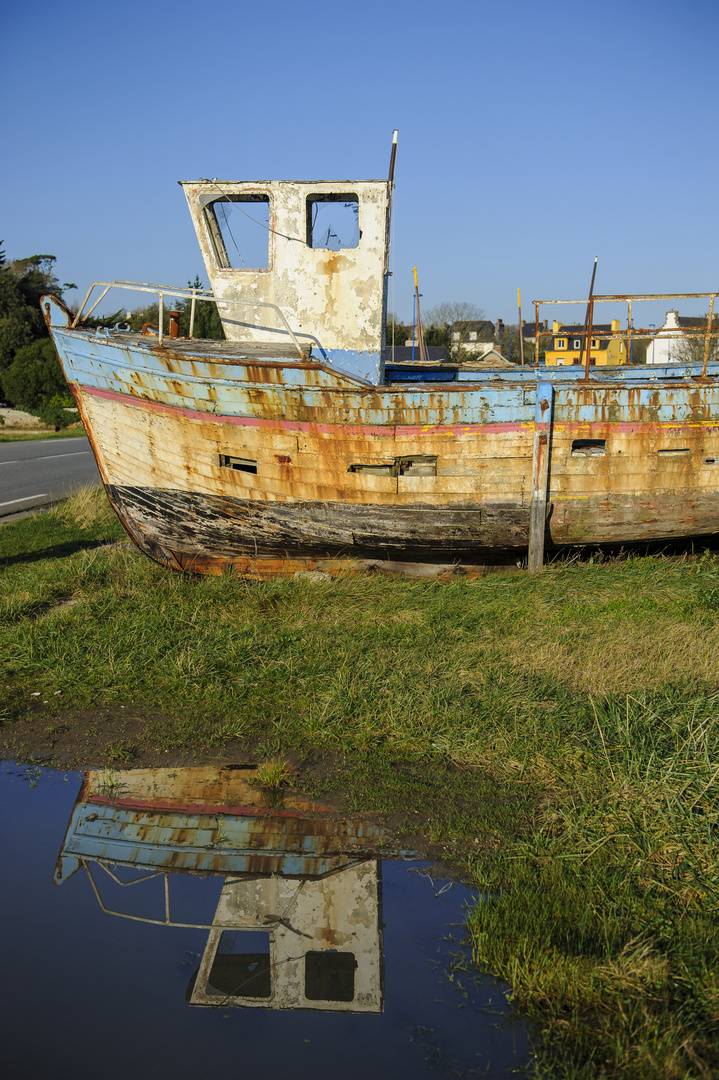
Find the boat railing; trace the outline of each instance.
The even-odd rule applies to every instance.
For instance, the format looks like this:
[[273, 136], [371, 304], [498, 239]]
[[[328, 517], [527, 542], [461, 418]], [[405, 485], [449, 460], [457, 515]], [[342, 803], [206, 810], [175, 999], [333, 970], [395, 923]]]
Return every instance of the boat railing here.
[[[239, 307], [264, 308], [274, 312], [303, 360], [308, 358], [281, 308], [277, 305], [267, 301], [226, 298], [217, 298], [211, 290], [192, 287], [170, 287], [149, 283], [118, 280], [108, 281], [96, 281], [91, 284], [72, 323], [72, 328], [75, 329], [92, 316], [101, 302], [113, 288], [157, 295], [158, 306], [158, 341], [162, 345], [164, 334], [164, 306], [166, 297], [190, 302], [190, 314], [189, 337], [193, 339], [197, 301], [214, 303], [223, 308], [235, 306]], [[102, 290], [87, 311], [85, 310], [96, 287]]]
[[[582, 348], [582, 354], [586, 353], [586, 367], [588, 372], [591, 353], [591, 338], [626, 339], [627, 358], [631, 356], [631, 343], [633, 338], [673, 339], [686, 338], [704, 338], [702, 377], [706, 377], [710, 354], [712, 338], [719, 338], [719, 318], [714, 314], [715, 302], [719, 292], [698, 293], [590, 295], [588, 299], [558, 300], [533, 300], [535, 311], [535, 365], [539, 364], [540, 338], [557, 336], [555, 330], [541, 328], [539, 310], [542, 305], [560, 305], [581, 304], [586, 305], [586, 316], [581, 328], [572, 331], [573, 336], [586, 339]], [[650, 302], [687, 299], [709, 299], [709, 305], [705, 325], [695, 326], [637, 328], [633, 326], [633, 304], [639, 302]], [[593, 324], [594, 307], [599, 303], [627, 303], [627, 327], [623, 329], [598, 331]]]
[[146, 873], [130, 881], [123, 880], [116, 875], [109, 866], [99, 860], [95, 864], [106, 872], [116, 885], [126, 888], [136, 886], [156, 878], [163, 878], [164, 886], [164, 911], [163, 916], [154, 918], [150, 916], [139, 915], [107, 906], [102, 897], [100, 890], [87, 860], [81, 859], [81, 864], [87, 875], [100, 908], [104, 913], [133, 921], [146, 923], [152, 925], [159, 925], [206, 930], [211, 930], [217, 928], [217, 924], [179, 921], [172, 918], [170, 907], [170, 879], [168, 871], [159, 871]]

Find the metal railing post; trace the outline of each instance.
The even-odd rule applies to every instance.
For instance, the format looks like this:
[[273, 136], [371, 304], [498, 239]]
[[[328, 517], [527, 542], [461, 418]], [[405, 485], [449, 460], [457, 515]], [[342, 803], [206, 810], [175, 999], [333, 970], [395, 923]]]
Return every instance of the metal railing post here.
[[551, 452], [551, 437], [554, 389], [551, 383], [538, 381], [536, 385], [535, 414], [528, 548], [528, 567], [530, 573], [535, 574], [543, 569], [544, 558], [549, 476], [549, 464]]
[[715, 296], [713, 294], [710, 299], [709, 312], [707, 318], [707, 327], [705, 337], [702, 373], [702, 377], [706, 377], [710, 347], [711, 332], [713, 325], [713, 313]]
[[[110, 282], [98, 281], [92, 283], [72, 324], [72, 329], [77, 328], [78, 324], [88, 319], [111, 288], [124, 289], [157, 294], [159, 319], [158, 336], [161, 345], [164, 333], [164, 296], [191, 301], [191, 320], [190, 338], [194, 333], [195, 304], [197, 300], [229, 306], [241, 306], [269, 309], [275, 313], [302, 360], [307, 360], [307, 356], [281, 308], [270, 302], [254, 300], [250, 301], [233, 299], [218, 301], [214, 293], [194, 288], [170, 288], [144, 283], [115, 280]], [[83, 310], [96, 286], [104, 287], [102, 292], [91, 308], [83, 315]], [[310, 337], [324, 353], [320, 341], [310, 335], [304, 335]]]
[[195, 289], [193, 289], [192, 294], [190, 314], [189, 336], [192, 340], [194, 332], [195, 315], [196, 309], [196, 302], [197, 298]]

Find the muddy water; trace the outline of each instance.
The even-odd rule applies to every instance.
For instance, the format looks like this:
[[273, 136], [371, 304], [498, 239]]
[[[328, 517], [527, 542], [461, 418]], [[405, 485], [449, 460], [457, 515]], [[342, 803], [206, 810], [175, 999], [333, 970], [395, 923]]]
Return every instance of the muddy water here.
[[312, 1078], [507, 1076], [528, 1059], [526, 1031], [510, 1019], [501, 986], [473, 975], [461, 928], [465, 910], [474, 898], [466, 887], [432, 877], [426, 865], [395, 852], [395, 859], [376, 857], [387, 845], [376, 828], [357, 821], [339, 821], [314, 804], [263, 808], [252, 795], [247, 775], [211, 776], [190, 771], [79, 775], [4, 763], [0, 769], [2, 951], [3, 1072], [16, 1078], [75, 1077], [89, 1070], [107, 1080], [128, 1076], [190, 1078], [211, 1074]]

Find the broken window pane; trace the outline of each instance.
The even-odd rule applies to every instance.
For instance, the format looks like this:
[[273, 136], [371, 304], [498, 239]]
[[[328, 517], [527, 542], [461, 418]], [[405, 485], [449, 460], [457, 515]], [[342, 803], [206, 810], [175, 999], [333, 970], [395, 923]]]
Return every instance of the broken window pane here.
[[353, 194], [310, 196], [307, 200], [307, 242], [309, 247], [327, 249], [335, 251], [345, 248], [358, 247], [361, 234], [359, 227], [359, 198]]
[[206, 207], [206, 217], [218, 265], [223, 268], [242, 269], [263, 269], [269, 267], [269, 196], [262, 194], [224, 196], [216, 199]]

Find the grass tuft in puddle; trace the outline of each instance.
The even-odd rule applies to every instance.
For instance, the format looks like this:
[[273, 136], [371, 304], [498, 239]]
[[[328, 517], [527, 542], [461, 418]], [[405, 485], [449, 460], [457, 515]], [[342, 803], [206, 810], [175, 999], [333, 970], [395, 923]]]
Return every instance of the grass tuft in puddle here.
[[536, 1075], [549, 1077], [696, 1078], [719, 1075], [719, 871], [716, 858], [719, 823], [719, 562], [710, 554], [685, 559], [631, 558], [616, 563], [556, 564], [536, 578], [510, 573], [447, 584], [366, 576], [338, 578], [319, 587], [308, 578], [249, 583], [232, 577], [198, 579], [165, 572], [125, 544], [100, 495], [84, 509], [72, 505], [0, 528], [0, 711], [6, 748], [21, 725], [34, 724], [38, 741], [66, 738], [68, 727], [102, 734], [104, 710], [121, 708], [134, 726], [105, 744], [105, 761], [119, 769], [144, 754], [238, 755], [299, 764], [304, 789], [344, 795], [348, 812], [392, 814], [411, 844], [431, 845], [485, 896], [469, 916], [476, 963], [511, 984], [514, 1005], [538, 1024]]
[[292, 783], [294, 771], [287, 761], [267, 761], [257, 767], [254, 781], [259, 787], [271, 791], [278, 791], [283, 787]]

